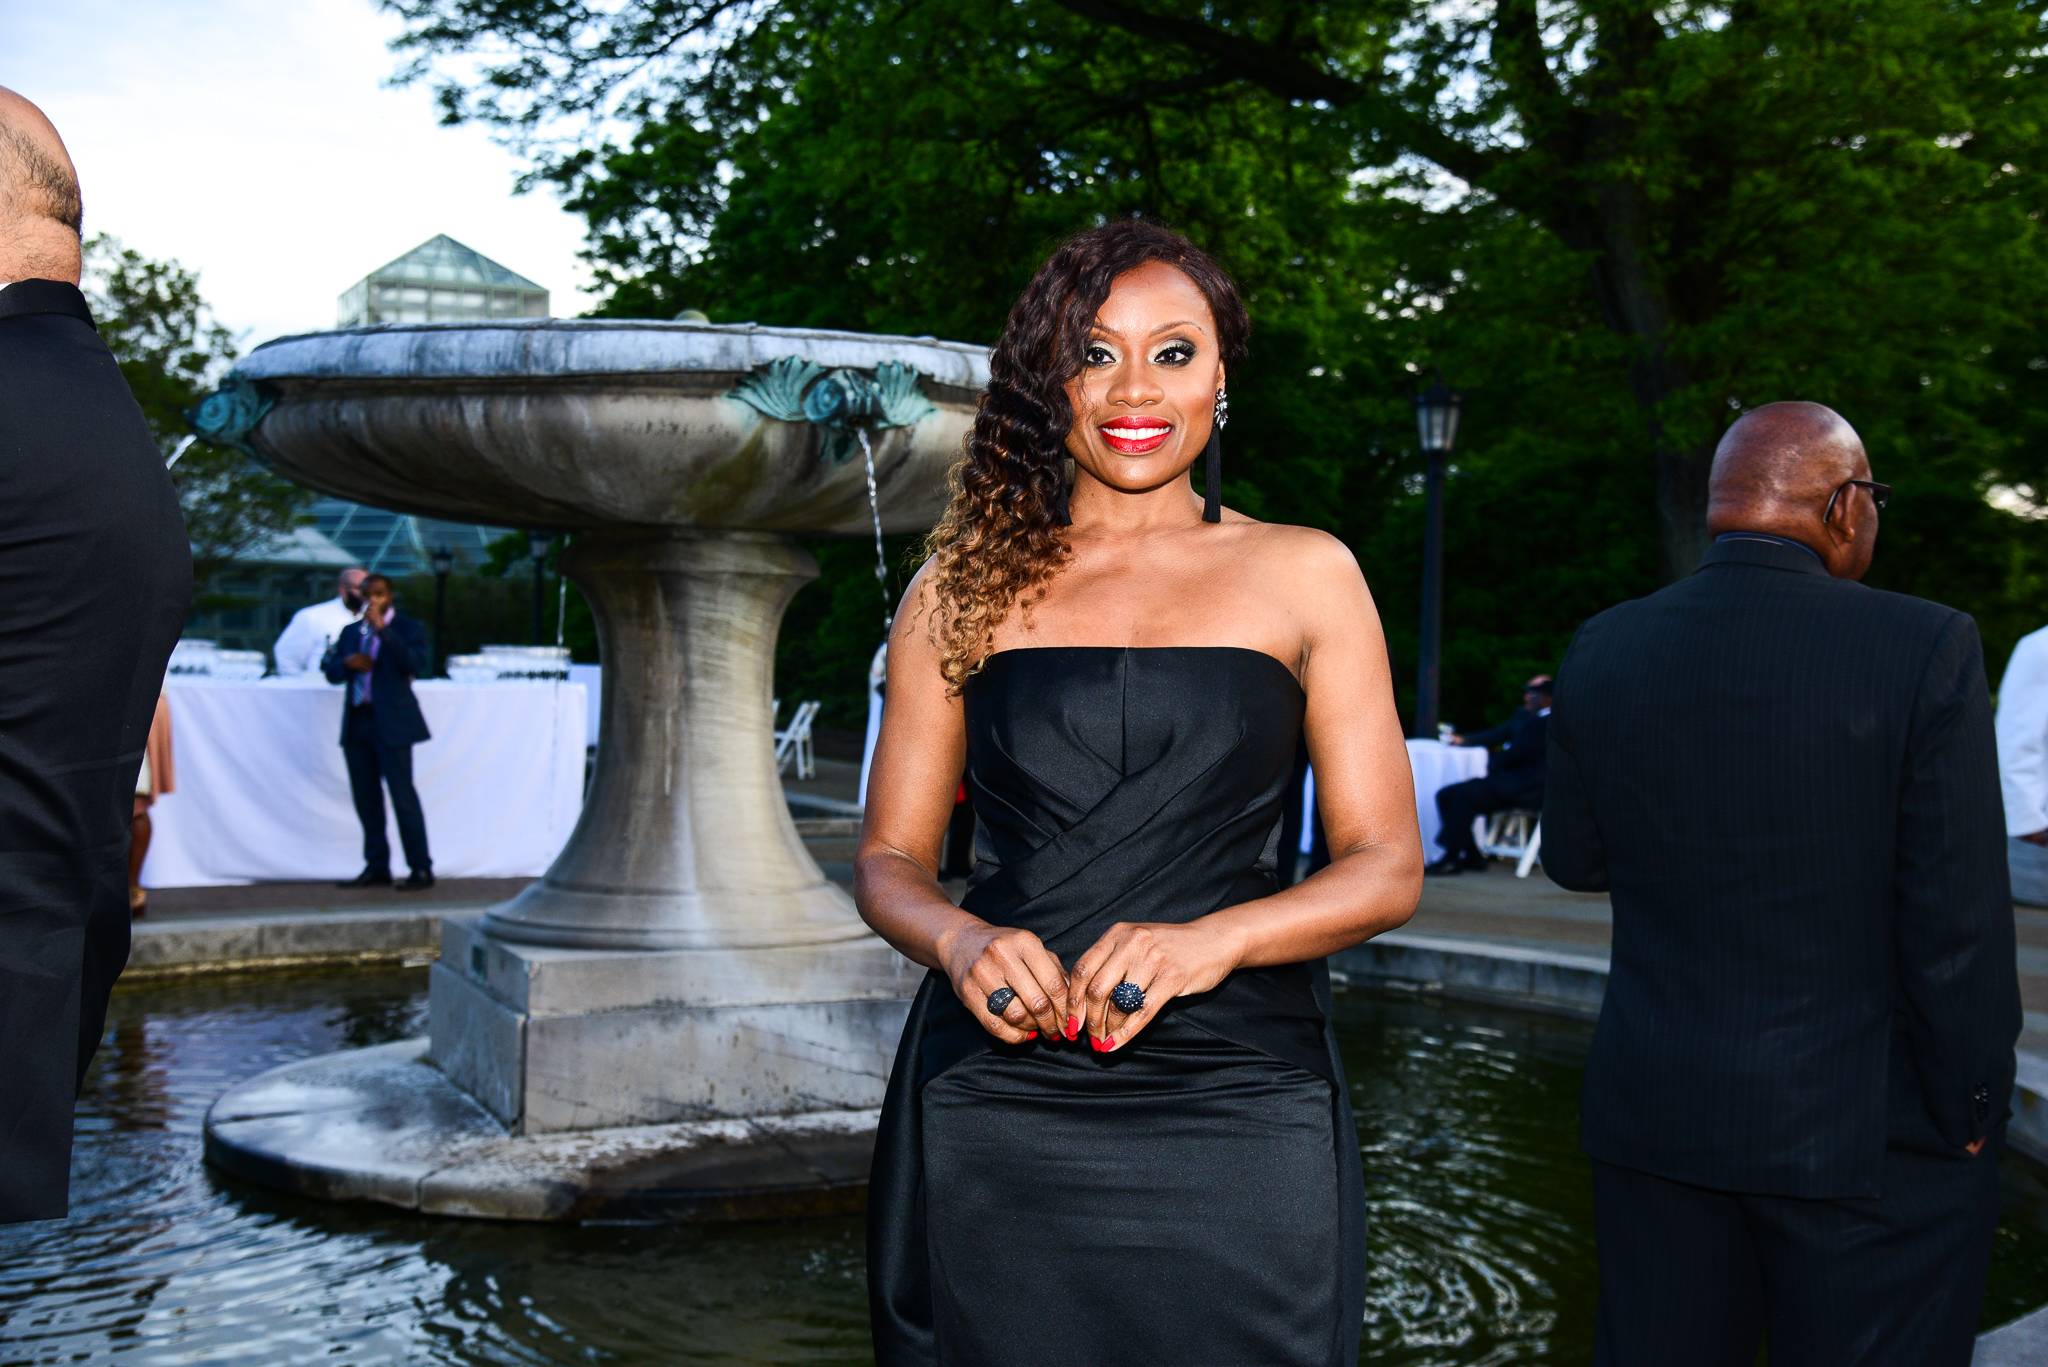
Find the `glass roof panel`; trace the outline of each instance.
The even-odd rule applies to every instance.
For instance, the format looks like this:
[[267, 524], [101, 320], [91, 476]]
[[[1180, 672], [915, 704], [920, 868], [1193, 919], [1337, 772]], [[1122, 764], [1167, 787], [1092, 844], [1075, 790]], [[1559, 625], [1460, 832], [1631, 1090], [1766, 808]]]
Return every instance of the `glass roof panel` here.
[[[442, 233], [374, 271], [342, 293], [340, 314], [342, 325], [387, 321], [374, 306], [366, 309], [360, 289], [381, 301], [391, 287], [458, 286], [484, 286], [518, 295], [522, 306], [515, 311], [524, 316], [547, 316], [547, 290]], [[436, 310], [436, 321], [459, 321], [463, 319]], [[476, 318], [489, 317], [487, 309], [478, 309]]]

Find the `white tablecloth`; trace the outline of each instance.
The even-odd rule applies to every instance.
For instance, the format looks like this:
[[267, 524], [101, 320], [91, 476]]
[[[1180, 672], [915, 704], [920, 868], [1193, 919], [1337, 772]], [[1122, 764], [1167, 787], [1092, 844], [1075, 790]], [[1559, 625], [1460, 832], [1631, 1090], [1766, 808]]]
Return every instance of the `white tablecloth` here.
[[[177, 788], [152, 807], [153, 837], [141, 881], [159, 887], [349, 878], [361, 870], [361, 829], [353, 810], [340, 743], [341, 688], [320, 682], [173, 680], [169, 684]], [[436, 680], [414, 685], [433, 738], [413, 749], [415, 784], [422, 800], [435, 873], [440, 877], [516, 877], [542, 874], [566, 841], [580, 813], [585, 759], [586, 693], [581, 684], [460, 684]], [[402, 850], [386, 801], [395, 872], [404, 875]]]
[[571, 664], [568, 668], [570, 682], [584, 686], [587, 697], [587, 716], [586, 745], [594, 745], [599, 743], [602, 685], [602, 670], [600, 665]]
[[1410, 739], [1406, 744], [1414, 780], [1417, 809], [1425, 860], [1433, 861], [1443, 853], [1434, 840], [1440, 826], [1434, 796], [1440, 787], [1483, 776], [1488, 772], [1489, 751], [1482, 747], [1453, 747], [1434, 740]]
[[[1439, 787], [1485, 775], [1488, 770], [1489, 752], [1481, 747], [1450, 747], [1438, 741], [1416, 739], [1406, 743], [1414, 783], [1416, 804], [1425, 860], [1432, 861], [1443, 853], [1433, 842], [1440, 825], [1434, 799]], [[1299, 852], [1309, 854], [1313, 832], [1308, 824], [1315, 810], [1314, 774], [1311, 768], [1303, 792], [1303, 827]]]

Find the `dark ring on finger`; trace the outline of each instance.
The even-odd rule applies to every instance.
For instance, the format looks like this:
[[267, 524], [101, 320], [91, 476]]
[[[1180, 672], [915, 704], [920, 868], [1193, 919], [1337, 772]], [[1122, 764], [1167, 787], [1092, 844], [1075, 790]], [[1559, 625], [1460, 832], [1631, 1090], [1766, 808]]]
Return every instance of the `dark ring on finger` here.
[[1111, 1002], [1121, 1011], [1127, 1014], [1135, 1012], [1142, 1008], [1146, 1000], [1144, 989], [1127, 980], [1118, 984], [1111, 993]]
[[1011, 1002], [1015, 1000], [1016, 994], [1009, 986], [1002, 986], [989, 994], [986, 1005], [989, 1015], [1000, 1016]]

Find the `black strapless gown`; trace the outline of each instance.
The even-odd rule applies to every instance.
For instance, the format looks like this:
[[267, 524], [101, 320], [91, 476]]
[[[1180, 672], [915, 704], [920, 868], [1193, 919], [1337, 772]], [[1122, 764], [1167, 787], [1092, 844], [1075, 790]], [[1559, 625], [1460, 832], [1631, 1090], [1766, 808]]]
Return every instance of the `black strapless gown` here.
[[[1172, 1002], [1134, 1042], [1103, 1056], [1080, 1041], [1002, 1045], [978, 1026], [940, 973], [928, 974], [912, 1005], [883, 1108], [869, 1194], [868, 1263], [877, 1360], [886, 1367], [1068, 1363], [1348, 1367], [1356, 1361], [1364, 1298], [1365, 1225], [1361, 1167], [1329, 1015], [1327, 966], [1321, 962], [1236, 971], [1213, 991]], [[1285, 664], [1255, 649], [1059, 647], [998, 651], [965, 690], [969, 786], [980, 824], [976, 864], [963, 905], [988, 921], [1031, 928], [1068, 967], [1114, 921], [1181, 922], [1272, 892], [1276, 832], [1306, 700]]]

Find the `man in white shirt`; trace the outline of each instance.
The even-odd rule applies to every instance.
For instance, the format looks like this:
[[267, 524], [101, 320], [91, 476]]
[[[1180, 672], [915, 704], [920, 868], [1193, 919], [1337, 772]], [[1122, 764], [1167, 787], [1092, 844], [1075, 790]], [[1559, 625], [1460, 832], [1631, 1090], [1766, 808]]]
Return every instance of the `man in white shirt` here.
[[1996, 730], [2008, 841], [2008, 855], [2014, 901], [2048, 907], [2048, 628], [2041, 628], [2018, 641], [1999, 687]]
[[362, 587], [366, 572], [360, 565], [341, 570], [337, 585], [337, 597], [297, 611], [276, 642], [273, 653], [277, 675], [318, 675], [325, 654], [339, 638], [343, 629], [360, 618], [363, 606]]

